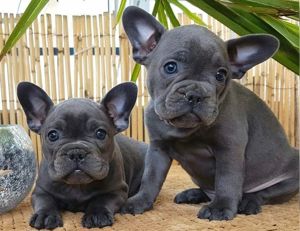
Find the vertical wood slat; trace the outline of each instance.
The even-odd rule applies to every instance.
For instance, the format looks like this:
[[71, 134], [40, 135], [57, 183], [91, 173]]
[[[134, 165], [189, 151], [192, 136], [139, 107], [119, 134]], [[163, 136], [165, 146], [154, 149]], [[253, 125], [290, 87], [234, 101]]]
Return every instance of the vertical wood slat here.
[[87, 30], [86, 32], [87, 54], [87, 67], [86, 65], [88, 75], [86, 76], [87, 82], [87, 96], [92, 99], [94, 99], [94, 93], [95, 87], [93, 83], [94, 81], [93, 61], [93, 49], [94, 47], [92, 43], [92, 29], [91, 16], [87, 16], [86, 19], [86, 26]]
[[79, 76], [78, 84], [79, 82], [78, 91], [78, 96], [76, 97], [83, 97], [84, 95], [84, 91], [85, 89], [83, 80], [84, 72], [82, 64], [83, 66], [83, 47], [84, 49], [83, 40], [83, 34], [82, 28], [84, 20], [84, 16], [80, 16], [79, 19], [79, 23], [77, 24], [78, 30], [77, 28], [78, 36], [78, 49], [77, 53], [78, 57], [78, 64]]
[[65, 97], [65, 91], [64, 76], [63, 51], [63, 43], [62, 24], [62, 16], [58, 15], [56, 15], [55, 18], [55, 32], [57, 51], [57, 65], [56, 63], [57, 69], [57, 75], [58, 95], [58, 101], [61, 102]]
[[[98, 101], [109, 90], [118, 83], [129, 80], [134, 64], [130, 45], [122, 27], [116, 38], [116, 28], [112, 28], [115, 19], [111, 14], [107, 13], [96, 16], [76, 16], [72, 17], [73, 34], [70, 34], [67, 16], [56, 16], [54, 21], [50, 15], [41, 15], [12, 50], [2, 61], [0, 65], [0, 75], [4, 76], [0, 79], [1, 115], [1, 124], [16, 123], [23, 125], [29, 133], [37, 152], [38, 161], [41, 159], [40, 137], [29, 131], [26, 122], [25, 116], [17, 100], [15, 91], [17, 83], [24, 80], [33, 82], [44, 88], [51, 97], [55, 103], [71, 97], [84, 97], [86, 91], [88, 96]], [[261, 97], [270, 107], [282, 124], [292, 145], [299, 146], [299, 77], [286, 69], [273, 60], [270, 60], [252, 69], [248, 73], [240, 82]], [[146, 70], [142, 68], [137, 84], [139, 88], [137, 102], [132, 114], [130, 126], [124, 133], [137, 139], [149, 141], [148, 133], [144, 126], [144, 112], [149, 100], [148, 92], [146, 88]], [[0, 50], [3, 44], [17, 19], [12, 15], [0, 15]], [[225, 27], [214, 20], [208, 18], [210, 28], [224, 39], [229, 39], [234, 34]], [[75, 55], [71, 57], [70, 53], [69, 36], [73, 38]], [[182, 23], [193, 23], [186, 16], [181, 15], [179, 19]], [[54, 48], [58, 48], [58, 55], [54, 55]], [[120, 55], [115, 54], [118, 46]], [[40, 47], [42, 51], [42, 57], [40, 53]], [[52, 27], [52, 19], [54, 23]]]
[[[40, 86], [43, 86], [42, 79], [41, 67], [40, 62], [40, 43], [39, 36], [40, 38], [39, 25], [39, 20], [35, 20], [33, 24], [33, 33], [34, 45], [33, 49], [35, 54], [35, 60], [34, 64], [36, 69], [36, 84]], [[42, 158], [42, 152], [41, 147], [40, 136], [36, 135], [35, 138], [36, 145], [37, 149], [38, 160], [40, 161]]]
[[[13, 95], [14, 91], [15, 79], [15, 72], [13, 66], [14, 65], [13, 60], [13, 56], [17, 55], [16, 54], [16, 51], [14, 47], [10, 52], [10, 54], [7, 58], [8, 63], [7, 68], [8, 72], [7, 85], [8, 93], [9, 117], [10, 123], [14, 124], [16, 123], [15, 116], [15, 111], [14, 102], [15, 100]], [[10, 34], [13, 29], [12, 25], [11, 24], [15, 22], [10, 21], [15, 19], [11, 13], [8, 17], [6, 22], [5, 23], [5, 28], [6, 34]]]
[[98, 23], [97, 16], [93, 16], [92, 18], [93, 30], [94, 34], [93, 38], [95, 53], [95, 66], [96, 66], [95, 70], [95, 74], [93, 84], [95, 86], [94, 95], [94, 99], [97, 101], [101, 100], [100, 99], [100, 94], [101, 88], [100, 90], [101, 79], [101, 75], [100, 71], [101, 67], [100, 58], [100, 44], [99, 46], [100, 41], [100, 37]]
[[[24, 71], [24, 67], [22, 64], [22, 59], [18, 58], [18, 57], [17, 53], [14, 58], [15, 60], [15, 65], [17, 65], [16, 69], [15, 90], [16, 88], [18, 83], [22, 81]], [[23, 120], [23, 114], [18, 101], [17, 97], [15, 100], [16, 108], [16, 114], [17, 124], [19, 124], [24, 127], [25, 127], [26, 120]], [[20, 51], [22, 48], [22, 39], [24, 36], [17, 42], [16, 46], [16, 50]], [[19, 15], [16, 15], [15, 19], [14, 20], [14, 25], [19, 19]], [[20, 54], [19, 55], [20, 57]]]
[[64, 51], [63, 53], [65, 60], [64, 64], [65, 70], [64, 76], [65, 78], [65, 87], [67, 88], [66, 92], [67, 94], [67, 98], [72, 98], [72, 85], [71, 76], [70, 57], [70, 52], [69, 41], [68, 22], [67, 16], [63, 16], [63, 42], [64, 46], [63, 47]]
[[[4, 80], [3, 80], [5, 76], [4, 69], [4, 64], [5, 56], [2, 61], [1, 63], [0, 61], [0, 76], [1, 74], [0, 83], [0, 88], [1, 102], [0, 100], [1, 110], [2, 108], [1, 113], [0, 120], [1, 124], [4, 124], [4, 119], [5, 107], [3, 107], [3, 91], [4, 85], [3, 87]], [[3, 22], [2, 13], [0, 13], [0, 47], [1, 51], [5, 42], [3, 35], [3, 28], [2, 30]]]
[[105, 77], [106, 81], [106, 85], [105, 92], [108, 92], [112, 87], [112, 83], [111, 60], [111, 52], [110, 33], [110, 20], [109, 13], [105, 12], [103, 15], [104, 17], [104, 21], [103, 25], [104, 31], [103, 37], [104, 41], [104, 46], [105, 64], [106, 73]]
[[112, 74], [111, 79], [112, 77], [112, 86], [114, 86], [118, 83], [117, 76], [117, 68], [116, 61], [117, 63], [116, 48], [116, 29], [114, 26], [116, 23], [115, 14], [114, 13], [110, 14], [110, 16], [111, 20], [110, 21], [110, 30], [111, 48], [111, 60]]
[[[34, 36], [33, 28], [33, 24], [29, 27], [28, 38], [29, 44], [28, 42], [29, 47], [28, 52], [29, 50], [29, 58], [28, 62], [30, 66], [30, 70], [29, 81], [33, 83], [36, 83], [36, 76], [35, 57], [34, 40], [33, 36]], [[37, 154], [37, 159], [39, 163], [40, 160], [38, 151], [37, 136], [34, 132], [30, 131], [30, 136], [33, 143], [34, 149], [35, 149]]]
[[[126, 35], [123, 28], [122, 26], [119, 31], [120, 52], [120, 54], [119, 61], [122, 75], [121, 76], [121, 82], [124, 82], [129, 80], [129, 58], [128, 60], [129, 54], [129, 46]], [[130, 122], [129, 129], [127, 129], [122, 133], [125, 135], [129, 136], [130, 132], [131, 120]]]
[[42, 51], [43, 55], [42, 59], [43, 59], [44, 66], [43, 71], [44, 69], [44, 88], [49, 94], [50, 90], [50, 82], [49, 69], [48, 52], [47, 43], [46, 28], [45, 15], [41, 15], [40, 20], [41, 33], [42, 47]]
[[74, 53], [74, 69], [72, 82], [73, 86], [72, 84], [74, 90], [73, 91], [73, 95], [74, 97], [78, 97], [79, 93], [78, 92], [78, 88], [79, 70], [78, 66], [79, 61], [77, 53], [79, 49], [78, 38], [78, 23], [79, 17], [77, 16], [73, 16], [73, 35]]
[[58, 103], [59, 101], [57, 91], [56, 78], [56, 74], [54, 61], [53, 36], [52, 22], [52, 18], [50, 14], [48, 14], [46, 15], [47, 23], [47, 37], [49, 57], [49, 63], [50, 83], [51, 88], [50, 92], [47, 92], [50, 94], [51, 98], [54, 102], [54, 103]]
[[105, 64], [105, 54], [104, 41], [105, 37], [104, 33], [103, 24], [104, 17], [105, 16], [101, 15], [99, 17], [99, 21], [100, 39], [100, 45], [101, 49], [100, 49], [101, 67], [101, 79], [100, 83], [101, 87], [100, 93], [100, 97], [103, 97], [106, 91], [107, 87], [106, 78], [107, 72]]
[[87, 16], [81, 16], [81, 24], [82, 44], [81, 56], [82, 58], [82, 67], [83, 73], [81, 81], [82, 81], [82, 97], [87, 97], [88, 95], [88, 84], [89, 80], [88, 71], [87, 53], [88, 51], [87, 42], [86, 17]]
[[[7, 76], [5, 71], [5, 67], [7, 62], [7, 57], [8, 56], [4, 57], [2, 62], [1, 65], [1, 70], [2, 68], [1, 75], [4, 76], [0, 79], [4, 80], [1, 83], [1, 93], [3, 114], [2, 115], [4, 124], [8, 124], [9, 122], [9, 115], [7, 101], [7, 90], [6, 85], [7, 81]], [[1, 40], [4, 42], [0, 45], [3, 47], [3, 45], [5, 42], [7, 38], [7, 35], [5, 29], [5, 21], [9, 20], [6, 18], [8, 18], [7, 14], [4, 14], [4, 16], [2, 20], [2, 25], [0, 33], [1, 33]]]

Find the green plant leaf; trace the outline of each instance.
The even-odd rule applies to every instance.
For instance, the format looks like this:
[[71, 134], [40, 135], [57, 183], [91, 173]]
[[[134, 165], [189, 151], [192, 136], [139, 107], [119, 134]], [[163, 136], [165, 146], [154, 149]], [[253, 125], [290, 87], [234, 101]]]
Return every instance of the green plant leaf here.
[[[299, 61], [299, 49], [292, 45], [286, 37], [276, 30], [269, 24], [264, 21], [260, 15], [260, 17], [255, 14], [246, 12], [243, 10], [236, 10], [238, 9], [234, 10], [241, 16], [246, 18], [251, 21], [257, 25], [259, 25], [262, 30], [265, 31], [262, 33], [268, 33], [273, 35], [279, 39], [280, 41], [280, 46], [279, 50], [273, 58], [288, 68], [296, 73], [300, 72], [299, 71], [298, 65]], [[254, 33], [258, 33], [255, 31], [251, 32]], [[284, 22], [283, 19], [282, 22]]]
[[132, 72], [131, 79], [130, 81], [135, 82], [136, 82], [140, 72], [141, 66], [141, 65], [136, 63], [134, 67]]
[[154, 7], [153, 8], [152, 15], [155, 17], [157, 15], [159, 6], [161, 2], [160, 0], [156, 0], [155, 3]]
[[239, 4], [242, 5], [246, 5], [256, 7], [262, 7], [267, 9], [269, 8], [273, 8], [281, 10], [288, 10], [296, 12], [299, 12], [299, 3], [298, 1], [282, 0], [221, 0], [224, 4], [232, 2], [233, 3]]
[[207, 0], [186, 0], [191, 4], [201, 9], [225, 25], [235, 32], [240, 35], [244, 35], [252, 33], [268, 33], [272, 34], [280, 39], [281, 45], [279, 50], [274, 57], [275, 61], [276, 60], [297, 74], [299, 74], [299, 52], [294, 47], [286, 38], [264, 21], [257, 16], [251, 13], [244, 11], [235, 9], [231, 9], [223, 5], [219, 2]]
[[276, 30], [290, 42], [293, 46], [298, 47], [299, 47], [299, 36], [298, 38], [299, 32], [299, 27], [293, 24], [286, 22], [282, 21], [284, 20], [279, 20], [273, 17], [269, 16], [264, 16], [260, 17]]
[[126, 6], [127, 0], [121, 0], [120, 7], [119, 5], [118, 11], [116, 17], [116, 22], [114, 26], [115, 27], [117, 26], [121, 19], [123, 13]]
[[166, 15], [162, 4], [161, 3], [158, 7], [158, 19], [165, 28], [168, 29], [169, 25], [168, 27], [168, 23], [167, 16]]
[[48, 2], [50, 0], [32, 0], [27, 7], [24, 13], [23, 14], [20, 18], [18, 22], [8, 38], [0, 54], [0, 62], [7, 53], [16, 43], [25, 32], [27, 29], [32, 23], [36, 18], [41, 11]]
[[171, 7], [169, 2], [166, 0], [162, 0], [162, 1], [164, 8], [165, 11], [167, 15], [170, 20], [171, 23], [173, 27], [177, 27], [181, 25], [180, 24], [173, 11]]
[[203, 26], [207, 27], [206, 23], [196, 14], [191, 12], [190, 10], [178, 1], [176, 0], [168, 0], [168, 1], [182, 10], [184, 14], [185, 14], [196, 23], [202, 26]]

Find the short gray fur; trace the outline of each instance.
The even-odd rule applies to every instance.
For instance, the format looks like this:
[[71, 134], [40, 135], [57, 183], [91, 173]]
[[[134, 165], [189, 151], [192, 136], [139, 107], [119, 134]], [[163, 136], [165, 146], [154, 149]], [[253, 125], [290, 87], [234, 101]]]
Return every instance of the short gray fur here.
[[150, 139], [150, 145], [146, 156], [145, 169], [140, 190], [136, 195], [130, 198], [122, 209], [124, 213], [140, 213], [151, 209], [165, 179], [173, 159], [177, 160], [190, 176], [199, 188], [184, 191], [176, 196], [175, 203], [187, 203], [212, 201], [208, 205], [204, 205], [198, 214], [198, 218], [213, 220], [230, 220], [238, 213], [255, 214], [259, 212], [262, 204], [286, 201], [299, 191], [299, 151], [291, 147], [282, 127], [272, 112], [264, 102], [252, 92], [232, 79], [241, 79], [247, 70], [271, 57], [278, 50], [279, 42], [273, 35], [259, 34], [245, 36], [225, 42], [206, 28], [195, 25], [181, 26], [168, 31], [150, 14], [136, 7], [127, 7], [123, 15], [123, 25], [133, 48], [133, 57], [135, 61], [144, 65], [148, 69], [147, 85], [151, 99], [146, 111], [145, 117]]
[[37, 181], [32, 196], [32, 202], [34, 213], [30, 220], [30, 225], [38, 229], [53, 229], [63, 225], [60, 211], [67, 210], [74, 212], [83, 212], [82, 225], [87, 228], [111, 226], [114, 221], [114, 214], [119, 211], [120, 206], [126, 201], [128, 196], [133, 196], [139, 188], [144, 167], [144, 157], [147, 149], [147, 145], [117, 133], [124, 131], [128, 126], [130, 113], [135, 103], [137, 95], [137, 86], [132, 83], [123, 83], [111, 89], [99, 104], [89, 99], [70, 99], [54, 105], [48, 95], [40, 88], [28, 82], [23, 82], [18, 85], [18, 97], [27, 117], [27, 121], [31, 130], [41, 135], [43, 158], [41, 162]]

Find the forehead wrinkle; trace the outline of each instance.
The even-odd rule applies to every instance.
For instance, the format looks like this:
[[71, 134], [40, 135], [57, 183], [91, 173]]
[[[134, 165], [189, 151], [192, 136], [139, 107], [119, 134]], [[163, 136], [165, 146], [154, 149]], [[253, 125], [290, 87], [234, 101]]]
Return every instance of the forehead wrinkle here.
[[[62, 127], [60, 129], [64, 128], [64, 130], [69, 130], [74, 132], [79, 131], [85, 131], [86, 124], [89, 118], [102, 118], [104, 117], [99, 115], [104, 114], [103, 110], [101, 108], [101, 104], [100, 104], [88, 99], [81, 99], [76, 98], [74, 99], [70, 99], [62, 102], [55, 106], [51, 112], [48, 118], [47, 118], [49, 122], [54, 121], [52, 124]], [[57, 124], [56, 121], [61, 121], [61, 123]]]
[[107, 117], [103, 117], [99, 118], [91, 118], [87, 120], [86, 125], [86, 129], [89, 130], [98, 129], [96, 128], [101, 128], [107, 131], [108, 129], [108, 124], [110, 124], [110, 122], [109, 121], [105, 121], [105, 118]]
[[53, 127], [52, 128], [64, 130], [66, 128], [66, 124], [64, 120], [60, 119], [58, 119], [53, 121], [52, 121], [47, 124], [48, 125], [47, 128]]

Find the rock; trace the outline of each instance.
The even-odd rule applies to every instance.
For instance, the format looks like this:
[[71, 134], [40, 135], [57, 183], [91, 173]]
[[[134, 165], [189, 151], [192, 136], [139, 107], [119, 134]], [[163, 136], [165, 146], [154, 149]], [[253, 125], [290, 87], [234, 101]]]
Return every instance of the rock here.
[[15, 125], [0, 125], [0, 214], [8, 211], [14, 208], [27, 196], [31, 189], [33, 185], [35, 179], [36, 173], [36, 162], [31, 140], [25, 131], [21, 126]]

